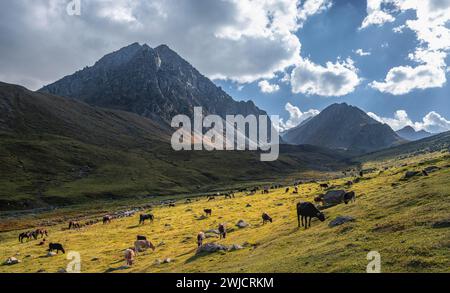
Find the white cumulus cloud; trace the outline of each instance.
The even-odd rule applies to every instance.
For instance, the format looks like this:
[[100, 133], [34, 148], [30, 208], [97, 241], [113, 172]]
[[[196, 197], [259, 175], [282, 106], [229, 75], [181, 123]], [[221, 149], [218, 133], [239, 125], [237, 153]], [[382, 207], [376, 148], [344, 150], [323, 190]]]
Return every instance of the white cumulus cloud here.
[[[450, 30], [448, 23], [450, 20], [450, 0], [376, 0], [372, 1], [368, 1], [367, 9], [368, 13], [367, 19], [372, 13], [383, 13], [382, 7], [382, 3], [394, 5], [395, 9], [401, 12], [412, 10], [416, 12], [416, 18], [408, 20], [403, 24], [394, 29], [394, 32], [400, 32], [406, 29], [413, 31], [416, 35], [419, 44], [414, 53], [410, 54], [409, 59], [418, 64], [415, 66], [400, 66], [392, 68], [387, 73], [384, 81], [375, 81], [370, 84], [372, 87], [382, 92], [390, 93], [396, 95], [403, 95], [417, 89], [423, 89], [441, 87], [446, 83], [446, 71], [447, 66], [445, 60], [450, 49]], [[374, 22], [366, 22], [366, 19], [360, 27], [364, 28], [372, 24], [381, 24], [387, 21], [378, 23]]]
[[81, 16], [68, 16], [66, 12], [67, 0], [17, 0], [15, 1], [0, 1], [0, 33], [2, 40], [0, 47], [0, 77], [4, 81], [21, 84], [36, 89], [46, 83], [52, 82], [85, 66], [90, 65], [104, 55], [134, 42], [146, 43], [152, 47], [162, 44], [166, 44], [195, 66], [200, 72], [213, 79], [227, 79], [243, 83], [272, 78], [278, 73], [300, 61], [301, 43], [296, 32], [310, 16], [324, 11], [331, 3], [327, 0], [262, 0], [258, 1], [246, 0], [133, 0], [81, 0]]
[[289, 117], [287, 121], [286, 122], [281, 118], [279, 122], [279, 131], [285, 131], [298, 125], [304, 121], [319, 114], [321, 112], [315, 109], [311, 109], [305, 112], [302, 112], [299, 107], [295, 106], [288, 102], [285, 106], [286, 111], [289, 113]]
[[394, 114], [394, 118], [381, 117], [372, 112], [366, 113], [371, 117], [379, 122], [388, 124], [392, 129], [397, 130], [404, 128], [405, 126], [409, 126], [413, 127], [416, 131], [423, 130], [433, 133], [438, 133], [448, 131], [450, 131], [450, 121], [445, 118], [435, 111], [431, 111], [422, 118], [422, 121], [413, 122], [409, 117], [405, 110], [397, 110]]
[[324, 66], [316, 64], [307, 59], [302, 59], [297, 65], [292, 72], [291, 77], [292, 93], [301, 93], [309, 95], [330, 96], [342, 96], [353, 92], [360, 82], [360, 78], [358, 77], [357, 70], [353, 62], [349, 57], [345, 61], [329, 62]]
[[393, 22], [395, 19], [391, 14], [382, 9], [382, 4], [389, 1], [381, 0], [367, 0], [367, 15], [363, 21], [361, 25], [360, 29], [362, 29], [366, 28], [371, 25], [381, 25], [387, 22]]
[[273, 93], [279, 90], [280, 88], [278, 84], [272, 84], [267, 81], [267, 80], [263, 80], [259, 82], [258, 85], [261, 91], [261, 92], [266, 93]]

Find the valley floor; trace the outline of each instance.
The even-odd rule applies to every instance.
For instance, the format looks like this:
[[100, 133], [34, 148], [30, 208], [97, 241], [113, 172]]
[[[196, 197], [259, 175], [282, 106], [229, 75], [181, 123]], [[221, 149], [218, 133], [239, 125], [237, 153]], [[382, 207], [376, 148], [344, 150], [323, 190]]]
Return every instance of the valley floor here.
[[[381, 253], [381, 272], [450, 272], [450, 158], [448, 154], [439, 153], [398, 160], [370, 163], [365, 163], [364, 168], [378, 168], [375, 172], [366, 175], [349, 189], [355, 191], [357, 196], [355, 203], [341, 204], [324, 210], [326, 221], [313, 220], [311, 229], [298, 228], [295, 207], [298, 201], [310, 201], [323, 191], [316, 182], [299, 185], [299, 195], [285, 192], [284, 188], [272, 190], [267, 196], [259, 193], [250, 196], [239, 192], [234, 199], [218, 199], [208, 202], [204, 196], [185, 205], [184, 200], [178, 201], [175, 207], [156, 207], [152, 211], [155, 216], [155, 222], [138, 225], [138, 216], [113, 220], [111, 224], [98, 224], [78, 230], [65, 230], [67, 223], [49, 227], [48, 242], [62, 243], [67, 251], [75, 251], [81, 254], [81, 272], [365, 272], [368, 262], [367, 255], [371, 250]], [[57, 272], [69, 263], [64, 254], [46, 258], [46, 247], [37, 246], [39, 239], [20, 244], [16, 236], [22, 231], [12, 231], [0, 233], [0, 262], [12, 256], [22, 261], [15, 265], [0, 265], [0, 272], [36, 272], [41, 269], [47, 272]], [[227, 239], [209, 238], [204, 241], [228, 245], [237, 244], [244, 246], [241, 250], [196, 255], [196, 236], [198, 232], [217, 228], [218, 224], [227, 222], [228, 232]], [[155, 252], [140, 253], [132, 267], [124, 267], [123, 250], [133, 245], [136, 235], [146, 235], [157, 247]], [[442, 168], [425, 176], [417, 176], [405, 181], [401, 180], [407, 170], [419, 170], [432, 165]], [[338, 216], [351, 216], [356, 220], [336, 227], [327, 225]], [[354, 179], [349, 177], [330, 181], [330, 184], [342, 189], [345, 182]], [[264, 211], [274, 219], [273, 223], [262, 225], [261, 215]], [[239, 228], [234, 225], [242, 219], [251, 225], [245, 228]], [[202, 215], [205, 208], [212, 208], [212, 216], [204, 219]], [[155, 263], [170, 257], [171, 263]]]

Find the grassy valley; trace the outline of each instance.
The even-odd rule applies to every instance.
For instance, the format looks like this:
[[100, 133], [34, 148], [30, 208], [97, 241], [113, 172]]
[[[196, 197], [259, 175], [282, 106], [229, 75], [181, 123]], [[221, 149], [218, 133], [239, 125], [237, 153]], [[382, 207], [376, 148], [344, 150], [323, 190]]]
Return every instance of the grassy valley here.
[[[120, 208], [112, 206], [81, 207], [41, 214], [37, 217], [24, 217], [22, 221], [35, 228], [51, 220], [61, 220], [48, 228], [50, 235], [47, 241], [63, 243], [67, 251], [77, 251], [82, 255], [82, 272], [365, 272], [367, 261], [366, 256], [369, 251], [378, 251], [381, 255], [381, 268], [383, 272], [449, 272], [450, 246], [449, 211], [450, 158], [448, 153], [436, 152], [391, 160], [366, 161], [362, 167], [373, 170], [348, 189], [355, 191], [357, 196], [355, 203], [341, 204], [324, 210], [326, 221], [313, 220], [311, 229], [297, 228], [295, 204], [300, 201], [312, 201], [315, 196], [323, 192], [317, 183], [307, 183], [299, 185], [299, 194], [285, 193], [284, 188], [274, 189], [267, 195], [238, 193], [235, 199], [218, 199], [208, 202], [205, 197], [194, 198], [192, 203], [185, 203], [184, 199], [179, 199], [174, 208], [156, 205], [152, 210], [156, 222], [138, 226], [138, 216], [114, 220], [111, 224], [104, 225], [100, 223], [77, 230], [66, 230], [68, 220], [80, 215], [86, 220]], [[0, 233], [0, 259], [15, 256], [23, 262], [12, 266], [0, 266], [0, 272], [54, 272], [66, 267], [68, 261], [64, 255], [46, 257], [46, 247], [38, 246], [38, 240], [20, 244], [16, 238], [20, 230]], [[244, 246], [241, 250], [196, 255], [196, 235], [200, 230], [216, 229], [218, 224], [226, 221], [229, 232], [227, 239], [209, 238], [204, 241], [228, 245], [237, 244]], [[138, 234], [146, 235], [157, 247], [155, 252], [149, 251], [138, 255], [135, 266], [124, 268], [123, 250], [131, 246]], [[403, 179], [406, 171], [421, 170], [432, 165], [441, 168], [424, 176], [415, 176], [407, 180]], [[328, 227], [329, 222], [338, 216], [351, 216], [355, 220], [336, 227]], [[326, 181], [337, 188], [345, 188], [344, 183], [355, 178], [346, 177]], [[261, 212], [267, 212], [274, 220], [272, 224], [261, 225]], [[206, 218], [201, 217], [204, 208], [212, 208], [213, 216]], [[142, 204], [151, 203], [151, 199], [128, 203], [128, 208]], [[234, 225], [242, 219], [251, 225], [241, 229]], [[20, 220], [16, 218], [9, 218], [4, 221], [6, 225]], [[159, 263], [155, 261], [171, 258], [171, 263]]]

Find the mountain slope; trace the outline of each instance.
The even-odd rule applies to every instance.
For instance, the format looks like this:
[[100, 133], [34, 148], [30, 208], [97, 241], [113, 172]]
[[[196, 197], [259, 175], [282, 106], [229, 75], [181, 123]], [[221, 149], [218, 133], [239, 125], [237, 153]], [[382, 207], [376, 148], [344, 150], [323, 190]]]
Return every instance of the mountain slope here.
[[193, 117], [193, 106], [202, 106], [205, 114], [216, 114], [224, 118], [228, 114], [241, 114], [245, 116], [250, 114], [261, 115], [266, 113], [258, 108], [251, 102], [237, 102], [177, 54], [164, 44], [154, 49], [146, 45], [135, 43], [105, 56], [92, 66], [77, 72], [43, 88], [39, 91], [77, 99], [84, 101], [92, 105], [132, 112], [167, 123], [177, 114], [184, 114]]
[[413, 128], [410, 126], [405, 126], [405, 127], [395, 132], [399, 135], [399, 136], [407, 140], [412, 141], [419, 140], [428, 137], [432, 136], [433, 134], [423, 130], [417, 131]]
[[367, 154], [360, 157], [355, 160], [363, 162], [370, 160], [382, 160], [391, 159], [397, 157], [401, 157], [416, 156], [420, 154], [438, 152], [450, 152], [450, 131], [448, 131], [443, 133], [435, 135], [419, 140], [406, 143], [401, 145], [386, 149]]
[[333, 149], [341, 149], [362, 152], [367, 152], [384, 148], [401, 143], [402, 139], [387, 125], [383, 125], [370, 117], [364, 112], [356, 107], [344, 104], [334, 104], [326, 108], [319, 114], [308, 121], [290, 130], [284, 134], [283, 138], [287, 143], [294, 144], [308, 144], [325, 147]]
[[225, 187], [229, 188], [252, 184], [252, 182], [270, 179], [274, 180], [306, 171], [317, 170], [331, 171], [348, 166], [341, 157], [328, 150], [307, 146], [282, 146], [279, 160], [272, 162], [260, 162], [259, 152], [195, 151], [174, 152], [170, 144], [171, 132], [150, 119], [131, 113], [94, 107], [79, 101], [43, 93], [32, 92], [18, 86], [0, 83], [0, 164], [2, 168], [0, 175], [0, 210], [23, 209], [53, 205], [63, 205], [104, 200], [178, 194], [210, 192]]

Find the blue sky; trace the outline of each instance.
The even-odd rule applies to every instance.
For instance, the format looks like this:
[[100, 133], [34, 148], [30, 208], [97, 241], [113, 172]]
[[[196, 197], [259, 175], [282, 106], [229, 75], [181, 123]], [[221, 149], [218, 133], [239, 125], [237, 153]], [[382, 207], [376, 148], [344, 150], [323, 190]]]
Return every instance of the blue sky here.
[[333, 103], [344, 102], [360, 107], [375, 119], [388, 124], [396, 130], [408, 125], [433, 132], [450, 131], [449, 83], [450, 43], [450, 0], [225, 0], [26, 0], [0, 1], [0, 81], [19, 84], [34, 90], [94, 63], [104, 55], [135, 42], [155, 47], [161, 44], [166, 44], [228, 92], [234, 99], [251, 100], [270, 114], [282, 116], [282, 129], [293, 127]]
[[[304, 111], [311, 109], [322, 110], [332, 103], [338, 103], [345, 102], [359, 107], [368, 112], [373, 112], [380, 116], [392, 117], [397, 110], [405, 110], [412, 121], [420, 121], [428, 112], [435, 111], [447, 118], [450, 117], [450, 86], [447, 81], [441, 88], [418, 89], [402, 95], [395, 95], [381, 92], [369, 86], [370, 82], [374, 80], [383, 80], [391, 67], [405, 65], [415, 66], [413, 62], [408, 59], [408, 54], [414, 52], [419, 43], [414, 32], [405, 29], [403, 33], [394, 33], [393, 29], [403, 24], [406, 20], [415, 18], [415, 13], [411, 11], [398, 13], [395, 21], [381, 26], [373, 26], [363, 30], [358, 30], [367, 14], [365, 1], [357, 1], [344, 0], [333, 2], [332, 6], [327, 10], [310, 18], [296, 34], [302, 42], [302, 56], [307, 57], [315, 63], [324, 64], [328, 61], [334, 61], [338, 58], [352, 58], [359, 71], [360, 77], [364, 79], [354, 91], [346, 95], [338, 97], [326, 97], [315, 95], [296, 94], [292, 93], [290, 85], [280, 81], [282, 76], [269, 80], [272, 84], [277, 84], [281, 87], [275, 93], [262, 94], [256, 82], [240, 87], [238, 83], [227, 81], [215, 81], [235, 98], [245, 100], [250, 98], [260, 107], [266, 110], [269, 114], [282, 116], [285, 120], [290, 117], [284, 106], [288, 102]], [[370, 56], [360, 56], [354, 52], [360, 48], [365, 52], [370, 52]], [[450, 60], [448, 55], [446, 59], [447, 65]]]

